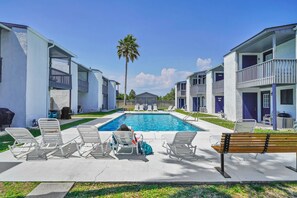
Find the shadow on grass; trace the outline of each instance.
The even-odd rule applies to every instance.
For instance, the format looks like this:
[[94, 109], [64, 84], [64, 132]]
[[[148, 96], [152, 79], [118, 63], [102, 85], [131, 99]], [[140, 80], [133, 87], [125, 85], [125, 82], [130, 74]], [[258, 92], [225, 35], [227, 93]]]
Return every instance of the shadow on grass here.
[[94, 184], [88, 183], [83, 184], [79, 184], [75, 185], [73, 189], [68, 193], [66, 197], [85, 197], [106, 196], [110, 197], [117, 196], [122, 197], [120, 196], [137, 197], [170, 197], [174, 198], [181, 197], [224, 197], [228, 198], [232, 196], [224, 192], [212, 185], [189, 185], [167, 184], [102, 184], [98, 183]]

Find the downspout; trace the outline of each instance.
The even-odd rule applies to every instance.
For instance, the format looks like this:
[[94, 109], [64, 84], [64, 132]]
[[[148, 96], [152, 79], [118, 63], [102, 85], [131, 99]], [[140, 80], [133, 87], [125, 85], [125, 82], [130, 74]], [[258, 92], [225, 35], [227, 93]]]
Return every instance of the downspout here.
[[50, 53], [50, 49], [54, 47], [56, 45], [54, 44], [50, 45], [52, 46], [48, 46], [47, 57], [48, 57], [48, 61], [47, 76], [48, 76], [47, 81], [47, 88], [48, 90], [47, 95], [46, 110], [47, 111], [46, 116], [48, 116], [47, 113], [48, 115], [50, 100], [50, 89], [49, 85], [50, 73], [51, 62]]

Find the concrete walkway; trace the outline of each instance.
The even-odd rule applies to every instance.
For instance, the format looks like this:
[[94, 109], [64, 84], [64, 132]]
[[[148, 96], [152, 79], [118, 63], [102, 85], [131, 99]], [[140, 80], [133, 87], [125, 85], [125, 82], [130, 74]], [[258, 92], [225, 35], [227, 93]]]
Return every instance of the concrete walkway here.
[[64, 198], [67, 194], [74, 184], [74, 182], [70, 182], [72, 183], [42, 183], [38, 185], [35, 189], [26, 196], [28, 198]]
[[[225, 170], [232, 178], [226, 179], [217, 172], [214, 167], [219, 166], [220, 162], [219, 155], [211, 148], [210, 137], [214, 135], [219, 135], [223, 132], [230, 132], [230, 130], [221, 127], [201, 120], [197, 122], [189, 122], [207, 131], [199, 131], [192, 144], [197, 145], [197, 160], [193, 160], [189, 161], [185, 160], [181, 161], [169, 158], [165, 150], [162, 146], [164, 136], [174, 137], [174, 132], [136, 132], [142, 133], [146, 142], [151, 145], [154, 151], [154, 155], [144, 156], [135, 156], [123, 155], [115, 156], [111, 152], [109, 157], [95, 159], [92, 157], [86, 158], [80, 158], [77, 153], [66, 159], [53, 157], [46, 161], [34, 161], [16, 160], [9, 151], [0, 153], [0, 162], [22, 162], [18, 164], [13, 163], [11, 168], [6, 168], [0, 175], [0, 181], [32, 181], [55, 182], [178, 182], [185, 183], [190, 182], [205, 183], [209, 182], [213, 183], [263, 181], [297, 181], [297, 174], [284, 166], [295, 166], [296, 154], [271, 154], [259, 155], [255, 160], [254, 156], [246, 154], [240, 155], [235, 155], [231, 158], [226, 155], [225, 162]], [[79, 135], [75, 127], [62, 131], [64, 141], [69, 140]], [[103, 118], [110, 118], [105, 122], [97, 123], [97, 127], [117, 117], [122, 115], [122, 113], [116, 113]], [[110, 138], [111, 132], [99, 132], [103, 140]], [[175, 112], [171, 113], [181, 119], [184, 115]]]

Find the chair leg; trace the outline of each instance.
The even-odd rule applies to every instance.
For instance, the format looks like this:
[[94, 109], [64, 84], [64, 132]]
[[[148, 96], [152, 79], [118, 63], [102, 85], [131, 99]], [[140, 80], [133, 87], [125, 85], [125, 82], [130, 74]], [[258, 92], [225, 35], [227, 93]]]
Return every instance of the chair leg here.
[[224, 167], [224, 155], [225, 154], [221, 153], [221, 167], [215, 167], [215, 168], [223, 177], [228, 178], [232, 178], [225, 172]]

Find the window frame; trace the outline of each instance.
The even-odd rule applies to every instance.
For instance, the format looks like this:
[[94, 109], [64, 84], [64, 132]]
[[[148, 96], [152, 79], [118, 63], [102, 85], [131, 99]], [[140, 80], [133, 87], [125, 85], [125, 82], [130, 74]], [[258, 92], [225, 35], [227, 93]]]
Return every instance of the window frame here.
[[[294, 93], [292, 88], [288, 89], [284, 89], [280, 90], [280, 104], [283, 105], [294, 105], [294, 95], [293, 95]], [[290, 94], [292, 95], [289, 95]]]

